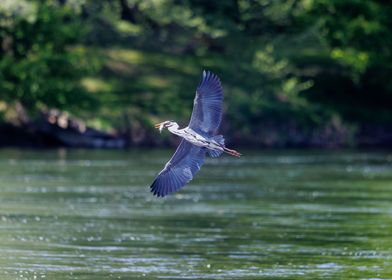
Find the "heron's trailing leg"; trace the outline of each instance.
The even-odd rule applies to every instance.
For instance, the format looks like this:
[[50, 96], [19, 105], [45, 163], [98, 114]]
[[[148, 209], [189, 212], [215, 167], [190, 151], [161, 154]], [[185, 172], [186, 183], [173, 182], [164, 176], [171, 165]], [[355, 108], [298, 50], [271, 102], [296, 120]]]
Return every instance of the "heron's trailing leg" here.
[[241, 157], [239, 156], [243, 155], [235, 150], [229, 149], [225, 147], [224, 148], [224, 152], [225, 152], [230, 155], [238, 157]]

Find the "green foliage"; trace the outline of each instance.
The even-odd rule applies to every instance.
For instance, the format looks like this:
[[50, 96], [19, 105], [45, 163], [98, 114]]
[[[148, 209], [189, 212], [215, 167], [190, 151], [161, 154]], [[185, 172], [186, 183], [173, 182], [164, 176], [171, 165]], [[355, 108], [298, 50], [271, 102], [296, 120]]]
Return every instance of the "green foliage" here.
[[[392, 103], [392, 86], [389, 78], [392, 73], [392, 55], [390, 46], [392, 45], [392, 35], [390, 31], [392, 27], [392, 7], [388, 1], [362, 0], [347, 0], [343, 1], [337, 0], [330, 1], [322, 0], [313, 0], [308, 2], [307, 8], [298, 16], [299, 20], [303, 24], [302, 28], [312, 24], [317, 26], [320, 39], [324, 41], [327, 46], [330, 58], [337, 63], [333, 69], [334, 73], [322, 64], [318, 66], [325, 68], [316, 77], [316, 87], [312, 89], [315, 94], [315, 101], [321, 102], [324, 106], [336, 108], [346, 119], [357, 121], [379, 121], [388, 122], [392, 121], [390, 110]], [[336, 85], [334, 89], [330, 89], [332, 84]]]
[[90, 67], [84, 48], [76, 47], [83, 29], [80, 21], [69, 6], [61, 6], [52, 1], [18, 1], [18, 5], [12, 1], [6, 1], [0, 4], [0, 41], [2, 42], [0, 68], [0, 99], [6, 102], [10, 105], [19, 103], [33, 115], [43, 109], [52, 107], [69, 110], [84, 108], [90, 108], [94, 101], [80, 85], [79, 81], [87, 72]]
[[303, 16], [312, 22], [316, 20], [319, 22], [320, 30], [331, 47], [333, 58], [352, 68], [353, 74], [362, 74], [368, 69], [376, 65], [390, 65], [392, 57], [389, 46], [392, 44], [392, 34], [389, 32], [392, 25], [391, 17], [392, 9], [391, 5], [386, 1], [363, 0], [363, 1], [354, 0], [338, 1], [340, 0], [328, 1], [320, 1], [310, 1], [309, 10]]
[[226, 1], [191, 0], [112, 0], [73, 0], [17, 1], [7, 0], [0, 3], [0, 113], [4, 102], [9, 105], [20, 103], [32, 114], [53, 106], [89, 118], [89, 123], [105, 128], [123, 126], [125, 118], [131, 119], [132, 125], [144, 127], [161, 118], [176, 118], [185, 124], [189, 118], [194, 90], [203, 68], [216, 71], [223, 80], [227, 108], [224, 129], [238, 134], [237, 138], [261, 139], [266, 124], [279, 130], [280, 138], [289, 129], [310, 131], [332, 126], [339, 129], [366, 122], [391, 122], [392, 90], [392, 55], [390, 49], [392, 42], [392, 7], [387, 1], [365, 0], [248, 0]]

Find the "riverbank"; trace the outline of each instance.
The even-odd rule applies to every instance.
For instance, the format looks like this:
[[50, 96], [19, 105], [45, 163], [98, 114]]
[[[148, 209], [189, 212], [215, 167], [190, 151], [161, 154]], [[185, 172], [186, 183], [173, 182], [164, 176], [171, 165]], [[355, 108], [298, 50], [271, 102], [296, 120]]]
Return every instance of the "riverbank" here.
[[[101, 131], [86, 126], [81, 122], [70, 120], [65, 124], [42, 120], [21, 125], [6, 123], [0, 124], [0, 147], [50, 148], [63, 147], [74, 148], [119, 149], [131, 147], [161, 147], [174, 146], [178, 143], [176, 138], [167, 133], [159, 134], [152, 128], [143, 127], [133, 128], [122, 128], [112, 133]], [[266, 124], [263, 130], [255, 133], [253, 137], [228, 131], [225, 134], [228, 145], [239, 147], [268, 148], [324, 148], [328, 149], [335, 148], [392, 148], [392, 126], [382, 125], [363, 125], [355, 130], [331, 125], [310, 130], [284, 124]]]

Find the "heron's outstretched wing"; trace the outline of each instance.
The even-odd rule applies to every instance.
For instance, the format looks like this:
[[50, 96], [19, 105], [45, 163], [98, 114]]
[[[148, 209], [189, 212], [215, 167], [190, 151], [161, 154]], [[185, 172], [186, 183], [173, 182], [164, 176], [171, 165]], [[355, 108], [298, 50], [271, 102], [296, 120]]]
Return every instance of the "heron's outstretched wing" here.
[[196, 131], [200, 131], [206, 133], [210, 136], [214, 136], [220, 124], [222, 115], [223, 91], [220, 80], [216, 75], [211, 72], [207, 71], [203, 71], [203, 76], [197, 88], [195, 97], [193, 110], [191, 118], [189, 125], [190, 128]]
[[185, 140], [182, 140], [176, 151], [163, 170], [159, 174], [152, 184], [150, 188], [153, 193], [159, 197], [165, 196], [176, 191], [192, 180], [194, 175], [199, 171], [204, 161], [206, 151], [205, 148], [196, 146]]

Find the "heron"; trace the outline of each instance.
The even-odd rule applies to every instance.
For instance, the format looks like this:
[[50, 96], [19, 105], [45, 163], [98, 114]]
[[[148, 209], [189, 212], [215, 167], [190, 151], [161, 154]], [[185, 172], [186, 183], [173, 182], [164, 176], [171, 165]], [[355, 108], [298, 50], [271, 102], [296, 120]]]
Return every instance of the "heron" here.
[[150, 187], [152, 193], [158, 197], [163, 197], [177, 191], [190, 182], [203, 165], [206, 154], [213, 158], [219, 157], [224, 153], [237, 157], [242, 155], [235, 150], [226, 147], [224, 136], [216, 133], [222, 120], [223, 89], [219, 77], [212, 72], [204, 70], [199, 84], [196, 90], [196, 95], [194, 99], [193, 108], [190, 121], [187, 127], [181, 129], [176, 122], [169, 120], [156, 124], [155, 127], [161, 132], [165, 127], [170, 132], [181, 137], [182, 139], [174, 154], [157, 176]]

